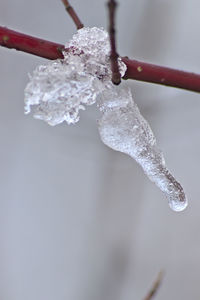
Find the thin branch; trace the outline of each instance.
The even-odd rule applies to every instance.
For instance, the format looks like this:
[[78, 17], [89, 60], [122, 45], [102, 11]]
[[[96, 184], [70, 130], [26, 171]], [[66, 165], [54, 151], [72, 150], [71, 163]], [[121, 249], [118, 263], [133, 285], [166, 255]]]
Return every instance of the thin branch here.
[[115, 16], [116, 8], [117, 4], [115, 0], [110, 0], [108, 1], [109, 17], [109, 31], [111, 50], [110, 58], [111, 64], [112, 76], [112, 80], [113, 84], [117, 85], [120, 84], [121, 80], [121, 76], [119, 71], [118, 60], [119, 55], [118, 54], [116, 50], [115, 31]]
[[157, 292], [159, 287], [160, 287], [163, 277], [163, 271], [160, 271], [157, 278], [148, 294], [144, 299], [145, 300], [150, 300], [154, 297]]
[[0, 26], [0, 45], [4, 47], [11, 48], [21, 51], [36, 55], [37, 56], [49, 59], [52, 59], [63, 58], [62, 50], [64, 49], [64, 45], [58, 44], [37, 38], [17, 32]]
[[[148, 82], [189, 90], [195, 92], [200, 92], [200, 75], [198, 74], [182, 71], [146, 63], [134, 60], [131, 60], [126, 57], [121, 58], [126, 65], [127, 69], [124, 79], [131, 79]], [[0, 46], [11, 48], [21, 51], [33, 54], [37, 56], [45, 58], [55, 60], [53, 59], [63, 58], [62, 50], [64, 49], [64, 45], [59, 44], [44, 40], [34, 37], [17, 32], [0, 26]]]
[[200, 75], [193, 73], [174, 69], [166, 67], [151, 64], [142, 62], [135, 60], [131, 60], [123, 56], [122, 60], [127, 65], [127, 70], [125, 75], [122, 79], [134, 79], [139, 81], [143, 81], [168, 86], [179, 88], [196, 92], [200, 92]]
[[66, 10], [74, 22], [77, 28], [77, 30], [83, 28], [84, 26], [80, 20], [74, 9], [70, 4], [69, 1], [65, 0], [62, 0], [62, 1], [64, 5]]

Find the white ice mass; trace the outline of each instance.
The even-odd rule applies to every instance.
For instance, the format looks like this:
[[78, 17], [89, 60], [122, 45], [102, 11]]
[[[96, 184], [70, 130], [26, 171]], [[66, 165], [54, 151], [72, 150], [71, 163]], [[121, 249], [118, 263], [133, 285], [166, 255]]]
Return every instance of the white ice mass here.
[[[110, 48], [107, 31], [99, 28], [83, 28], [77, 32], [66, 46], [70, 50], [63, 53], [65, 58], [51, 62], [46, 65], [38, 66], [30, 77], [30, 81], [25, 88], [25, 113], [29, 113], [32, 107], [35, 118], [44, 120], [51, 125], [56, 125], [65, 121], [69, 124], [75, 124], [79, 119], [79, 110], [85, 109], [85, 105], [91, 105], [95, 103], [99, 94], [105, 89], [106, 84], [110, 82], [111, 74], [109, 60], [109, 54]], [[119, 58], [119, 64], [122, 77], [125, 73], [126, 67]]]
[[[111, 76], [109, 55], [110, 51], [110, 47], [108, 34], [104, 29], [93, 27], [95, 28], [82, 28], [75, 34], [67, 45], [68, 51], [63, 51], [64, 59], [51, 62], [49, 64], [37, 67], [25, 89], [25, 113], [29, 113], [33, 107], [34, 117], [45, 121], [51, 125], [56, 125], [64, 121], [70, 124], [76, 123], [79, 119], [79, 109], [85, 109], [85, 105], [90, 105], [96, 102], [102, 114], [101, 118], [98, 122], [99, 133], [104, 144], [115, 150], [128, 154], [139, 163], [150, 180], [154, 182], [166, 196], [170, 207], [175, 211], [181, 211], [187, 207], [187, 200], [182, 187], [174, 178], [166, 167], [164, 158], [162, 153], [157, 146], [154, 135], [148, 123], [143, 117], [140, 112], [132, 97], [130, 89], [127, 87], [116, 86], [111, 83]], [[119, 59], [120, 72], [122, 76], [125, 74], [126, 68], [125, 64]]]

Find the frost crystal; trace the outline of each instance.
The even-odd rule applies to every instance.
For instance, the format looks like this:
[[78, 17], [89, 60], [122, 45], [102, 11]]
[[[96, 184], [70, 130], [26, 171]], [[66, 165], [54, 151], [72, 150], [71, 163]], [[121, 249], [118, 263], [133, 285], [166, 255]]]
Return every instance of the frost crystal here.
[[99, 132], [103, 143], [115, 150], [120, 151], [129, 155], [139, 163], [148, 177], [157, 185], [166, 196], [170, 207], [175, 211], [181, 211], [185, 209], [187, 205], [187, 200], [182, 187], [181, 186], [170, 173], [166, 167], [163, 155], [156, 145], [156, 140], [150, 126], [140, 113], [140, 112], [137, 106], [134, 102], [131, 94], [130, 89], [121, 89], [112, 85], [112, 89], [106, 90], [102, 93], [101, 100], [99, 105], [102, 112], [102, 118], [98, 121]]
[[[57, 60], [46, 65], [37, 67], [25, 89], [25, 112], [28, 114], [33, 106], [34, 117], [45, 121], [51, 125], [56, 125], [65, 121], [69, 124], [75, 124], [79, 119], [79, 110], [84, 109], [86, 105], [90, 105], [98, 101], [98, 106], [102, 112], [102, 116], [98, 123], [99, 131], [102, 141], [108, 146], [115, 150], [123, 152], [129, 155], [133, 158], [140, 164], [147, 175], [167, 196], [170, 207], [176, 211], [182, 211], [187, 205], [187, 200], [181, 186], [174, 178], [166, 167], [163, 155], [157, 147], [154, 135], [147, 121], [142, 117], [136, 104], [134, 102], [130, 90], [114, 86], [111, 82], [111, 74], [109, 57], [110, 49], [110, 45], [107, 32], [102, 28], [82, 28], [75, 34], [66, 46], [67, 50], [63, 52], [64, 56], [64, 60]], [[126, 67], [119, 57], [119, 67], [122, 77], [125, 73]]]

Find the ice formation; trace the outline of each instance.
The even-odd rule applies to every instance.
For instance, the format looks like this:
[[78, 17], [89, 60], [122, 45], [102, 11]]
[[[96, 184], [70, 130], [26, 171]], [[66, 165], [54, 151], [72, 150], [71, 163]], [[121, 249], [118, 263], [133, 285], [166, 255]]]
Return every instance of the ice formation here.
[[157, 146], [155, 137], [148, 123], [141, 114], [137, 106], [134, 102], [129, 88], [123, 89], [119, 87], [113, 86], [112, 89], [107, 89], [102, 93], [99, 105], [102, 112], [102, 116], [98, 123], [99, 133], [104, 144], [115, 150], [128, 154], [139, 163], [150, 180], [154, 182], [166, 196], [170, 207], [175, 211], [181, 211], [185, 209], [187, 205], [187, 200], [182, 187], [174, 178], [166, 167], [164, 158], [162, 153]]
[[[38, 66], [30, 77], [30, 81], [25, 88], [25, 113], [29, 113], [33, 106], [34, 117], [45, 121], [51, 125], [56, 125], [65, 121], [69, 124], [75, 124], [79, 119], [79, 110], [84, 109], [84, 105], [90, 105], [94, 104], [99, 94], [104, 90], [106, 83], [110, 81], [111, 75], [109, 57], [110, 48], [108, 36], [107, 32], [102, 28], [86, 28], [80, 29], [66, 46], [69, 50], [63, 52], [64, 59], [51, 62], [46, 65]], [[119, 63], [121, 75], [124, 75], [126, 68], [125, 64], [119, 58]]]
[[[115, 150], [123, 152], [129, 155], [139, 163], [148, 177], [164, 192], [167, 197], [170, 207], [176, 211], [182, 211], [187, 205], [187, 200], [182, 187], [174, 178], [166, 167], [163, 155], [156, 145], [156, 141], [153, 133], [148, 123], [142, 116], [137, 106], [134, 102], [129, 88], [123, 88], [114, 86], [111, 82], [110, 59], [109, 61], [110, 46], [107, 32], [102, 28], [82, 28], [75, 34], [67, 45], [68, 51], [63, 51], [64, 59], [51, 62], [47, 65], [37, 67], [30, 79], [25, 91], [25, 113], [29, 113], [33, 107], [35, 118], [42, 119], [51, 125], [55, 125], [65, 121], [69, 124], [75, 124], [79, 119], [79, 110], [84, 109], [84, 105], [90, 105], [97, 102], [102, 114], [101, 118], [98, 122], [99, 133], [104, 144]], [[125, 65], [119, 58], [119, 66], [122, 77], [127, 69]]]

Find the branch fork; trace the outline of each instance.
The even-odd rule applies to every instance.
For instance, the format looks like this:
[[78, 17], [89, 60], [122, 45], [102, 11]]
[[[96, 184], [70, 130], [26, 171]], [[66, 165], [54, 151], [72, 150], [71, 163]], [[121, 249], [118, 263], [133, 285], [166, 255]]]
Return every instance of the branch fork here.
[[[122, 57], [122, 61], [126, 64], [127, 69], [123, 79], [131, 79], [153, 83], [168, 86], [179, 88], [200, 93], [200, 74], [191, 73], [170, 68], [155, 65], [135, 60], [131, 60], [127, 57]], [[0, 26], [0, 46], [21, 51], [52, 60], [59, 59], [63, 59], [63, 50], [67, 51], [63, 45], [48, 41], [11, 30], [5, 27]], [[108, 1], [110, 26], [109, 28], [111, 47], [111, 52], [110, 56], [112, 73], [112, 80], [114, 84], [119, 84], [121, 80], [121, 76], [119, 72], [118, 61], [118, 54], [116, 50], [115, 39], [115, 25], [114, 20], [117, 3], [113, 0]], [[83, 27], [83, 25], [75, 11], [67, 0], [62, 0], [63, 3], [67, 11], [73, 20], [78, 30]]]

